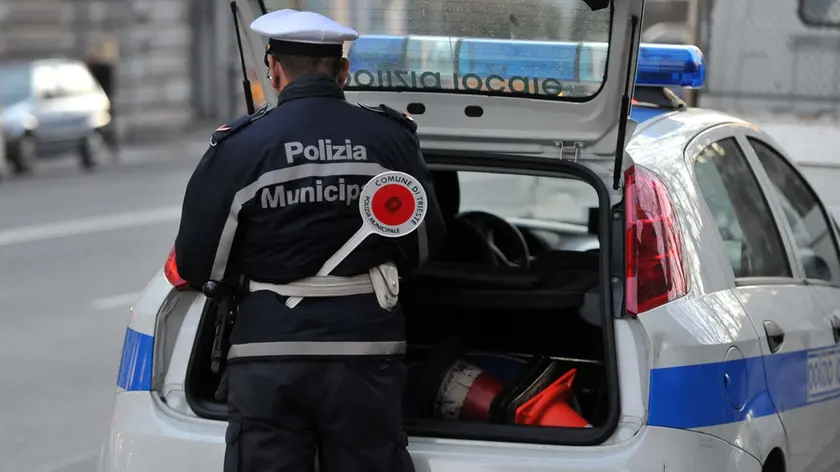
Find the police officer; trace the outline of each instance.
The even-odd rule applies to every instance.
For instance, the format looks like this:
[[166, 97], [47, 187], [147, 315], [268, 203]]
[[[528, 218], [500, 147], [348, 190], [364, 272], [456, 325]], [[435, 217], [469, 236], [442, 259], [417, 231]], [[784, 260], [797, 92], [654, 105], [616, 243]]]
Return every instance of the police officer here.
[[[358, 38], [358, 33], [316, 13], [285, 10], [264, 15], [250, 24], [253, 30], [269, 38], [267, 60], [271, 84], [278, 92], [278, 107], [262, 109], [215, 130], [210, 147], [188, 183], [175, 248], [178, 273], [196, 287], [210, 280], [242, 281], [249, 290], [240, 303], [220, 392], [227, 400], [229, 417], [224, 471], [229, 472], [312, 471], [317, 456], [323, 472], [389, 472], [414, 471], [402, 422], [401, 398], [406, 374], [400, 357], [405, 351], [404, 316], [398, 303], [398, 273], [406, 274], [424, 262], [443, 242], [446, 232], [427, 167], [420, 152], [415, 123], [406, 115], [384, 106], [372, 107], [347, 103], [342, 88], [350, 68], [341, 44]], [[362, 226], [357, 203], [361, 189], [375, 175], [388, 170], [404, 171], [421, 181], [428, 195], [428, 212], [420, 229], [400, 239], [370, 236], [335, 269], [331, 276], [315, 277], [317, 270]], [[284, 302], [290, 297], [304, 297], [301, 303], [290, 309]]]

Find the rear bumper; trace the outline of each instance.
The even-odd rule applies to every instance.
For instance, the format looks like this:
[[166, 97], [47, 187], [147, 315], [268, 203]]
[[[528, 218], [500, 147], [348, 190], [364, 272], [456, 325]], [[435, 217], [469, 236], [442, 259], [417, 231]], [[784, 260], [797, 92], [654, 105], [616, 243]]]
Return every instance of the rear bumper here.
[[[761, 466], [756, 459], [742, 450], [720, 440], [701, 433], [645, 426], [632, 440], [619, 445], [586, 447], [544, 447], [532, 445], [508, 444], [416, 438], [411, 440], [410, 450], [418, 472], [459, 472], [467, 470], [474, 472], [545, 472], [561, 470], [569, 472], [594, 472], [667, 470], [671, 471], [760, 472]], [[109, 434], [103, 445], [99, 468], [99, 472], [134, 472], [138, 471], [177, 472], [188, 470], [221, 470], [224, 453], [224, 423], [198, 419], [172, 414], [160, 407], [149, 392], [122, 392], [117, 395], [115, 409]]]

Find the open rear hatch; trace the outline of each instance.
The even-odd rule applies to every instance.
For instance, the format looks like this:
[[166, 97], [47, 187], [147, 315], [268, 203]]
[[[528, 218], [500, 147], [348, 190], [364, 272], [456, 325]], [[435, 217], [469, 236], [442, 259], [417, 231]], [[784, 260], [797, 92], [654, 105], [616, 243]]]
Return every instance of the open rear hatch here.
[[[411, 114], [417, 122], [424, 150], [513, 153], [554, 157], [586, 156], [613, 159], [632, 131], [633, 123], [627, 121], [635, 80], [643, 0], [420, 0], [349, 2], [338, 0], [320, 1], [238, 0], [243, 18], [243, 36], [263, 90], [271, 90], [263, 69], [264, 40], [244, 28], [263, 11], [291, 8], [320, 12], [355, 28], [362, 36], [345, 47], [352, 69], [345, 90], [349, 102], [384, 104]], [[265, 99], [274, 104], [277, 98], [266, 92]]]
[[[265, 11], [285, 8], [318, 11], [358, 30], [362, 36], [346, 48], [352, 71], [345, 88], [348, 101], [376, 105], [383, 104], [410, 113], [418, 123], [418, 134], [429, 165], [440, 176], [468, 170], [587, 182], [594, 198], [590, 224], [566, 226], [532, 217], [512, 220], [519, 228], [564, 235], [589, 234], [596, 243], [594, 251], [547, 248], [540, 262], [525, 268], [520, 266], [488, 268], [465, 261], [434, 261], [405, 279], [401, 299], [408, 318], [410, 380], [407, 395], [407, 428], [412, 435], [585, 445], [601, 443], [611, 435], [619, 419], [618, 385], [611, 320], [614, 313], [610, 276], [622, 270], [622, 221], [610, 217], [621, 196], [616, 177], [622, 175], [623, 150], [635, 124], [628, 119], [636, 74], [639, 31], [644, 0], [420, 0], [348, 2], [343, 0], [309, 1], [237, 0], [243, 26]], [[215, 312], [209, 302], [199, 324], [186, 379], [186, 393], [191, 409], [200, 416], [224, 419], [224, 407], [211, 398], [219, 377], [208, 369]], [[270, 90], [262, 68], [265, 41], [243, 28], [243, 42], [263, 90]], [[476, 393], [481, 381], [494, 393], [479, 413], [466, 411], [465, 397]], [[549, 410], [554, 411], [553, 421], [541, 422], [536, 419]], [[595, 313], [596, 322], [581, 320], [583, 312]], [[268, 102], [277, 100], [266, 92]]]

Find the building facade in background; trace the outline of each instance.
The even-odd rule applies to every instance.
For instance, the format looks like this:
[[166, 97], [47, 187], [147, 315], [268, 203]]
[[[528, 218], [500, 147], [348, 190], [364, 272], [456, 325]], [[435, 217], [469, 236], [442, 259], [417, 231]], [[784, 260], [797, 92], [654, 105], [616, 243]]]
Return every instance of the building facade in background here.
[[70, 57], [95, 64], [98, 77], [104, 77], [103, 86], [112, 96], [117, 134], [124, 142], [176, 135], [203, 123], [225, 121], [245, 110], [236, 110], [240, 99], [233, 96], [242, 77], [235, 76], [238, 64], [232, 42], [233, 30], [228, 3], [215, 0], [0, 0], [0, 58]]

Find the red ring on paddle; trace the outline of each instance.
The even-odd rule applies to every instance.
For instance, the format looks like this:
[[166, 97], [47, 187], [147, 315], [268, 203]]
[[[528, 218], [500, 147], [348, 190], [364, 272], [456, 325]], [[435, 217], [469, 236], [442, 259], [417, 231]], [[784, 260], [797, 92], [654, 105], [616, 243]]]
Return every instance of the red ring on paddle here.
[[409, 221], [414, 213], [416, 204], [414, 197], [410, 190], [405, 186], [397, 184], [389, 184], [382, 187], [376, 191], [372, 199], [371, 208], [373, 215], [381, 224], [388, 226], [399, 226]]

